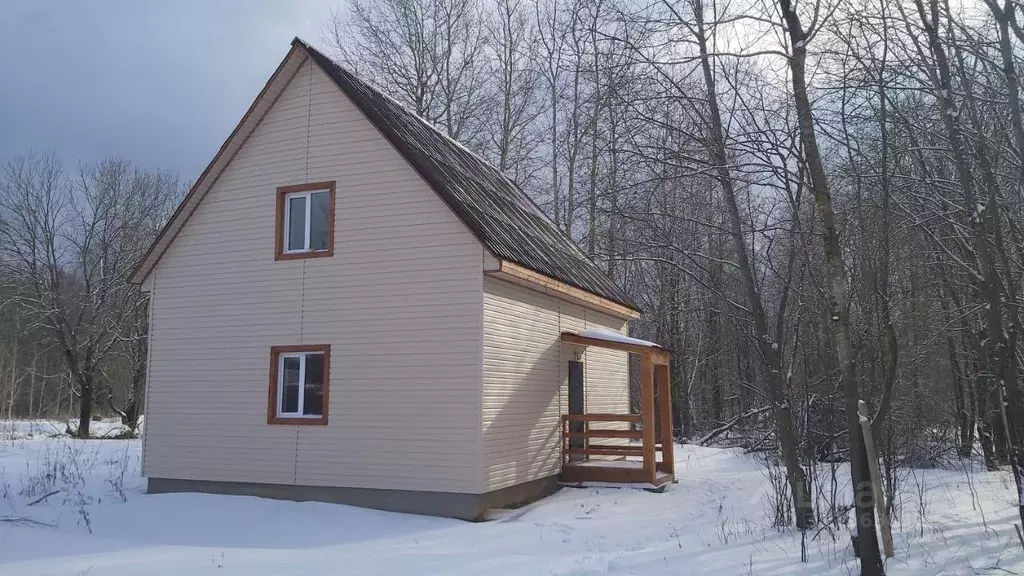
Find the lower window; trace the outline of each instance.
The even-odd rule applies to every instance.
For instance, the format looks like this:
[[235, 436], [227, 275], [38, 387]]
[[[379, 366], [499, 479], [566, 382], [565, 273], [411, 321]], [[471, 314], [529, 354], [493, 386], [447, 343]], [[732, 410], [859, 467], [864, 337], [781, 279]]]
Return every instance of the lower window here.
[[268, 412], [268, 424], [313, 425], [327, 425], [328, 415], [330, 345], [304, 345], [302, 346], [276, 346], [271, 348], [270, 377], [270, 388]]

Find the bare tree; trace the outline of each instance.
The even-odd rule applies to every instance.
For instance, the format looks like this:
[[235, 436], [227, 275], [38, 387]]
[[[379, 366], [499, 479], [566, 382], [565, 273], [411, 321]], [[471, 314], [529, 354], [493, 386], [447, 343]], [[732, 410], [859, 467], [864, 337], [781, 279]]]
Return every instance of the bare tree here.
[[494, 165], [522, 185], [531, 180], [536, 157], [535, 148], [541, 139], [536, 120], [545, 110], [539, 101], [540, 74], [535, 67], [537, 61], [534, 54], [537, 35], [524, 0], [497, 0], [496, 13], [489, 21], [489, 37], [493, 39], [494, 58], [493, 65], [495, 82], [493, 100], [496, 110], [496, 129], [489, 134], [488, 148], [494, 151]]
[[791, 53], [789, 59], [793, 96], [805, 164], [810, 177], [810, 184], [822, 230], [823, 252], [831, 289], [831, 319], [842, 388], [844, 392], [857, 530], [856, 540], [862, 575], [884, 574], [877, 538], [874, 515], [874, 500], [858, 413], [859, 391], [853, 345], [846, 271], [824, 160], [819, 150], [806, 74], [807, 45], [816, 32], [817, 18], [823, 13], [820, 4], [814, 3], [813, 13], [815, 18], [806, 30], [791, 0], [779, 0], [779, 8], [789, 36]]
[[75, 180], [70, 179], [52, 154], [46, 156], [17, 158], [6, 165], [0, 178], [0, 237], [2, 243], [4, 279], [17, 287], [10, 304], [24, 310], [46, 332], [59, 351], [79, 405], [78, 437], [87, 438], [97, 396], [105, 391], [103, 368], [117, 347], [140, 333], [125, 330], [144, 309], [145, 301], [138, 289], [126, 284], [125, 277], [181, 192], [176, 178], [162, 173], [149, 173], [133, 168], [127, 160], [113, 159], [81, 168]]
[[325, 33], [326, 39], [336, 50], [342, 61], [372, 82], [387, 87], [393, 96], [423, 118], [439, 127], [454, 138], [475, 144], [482, 131], [481, 120], [486, 106], [485, 81], [488, 69], [484, 48], [488, 41], [478, 0], [356, 0], [344, 11], [336, 11]]

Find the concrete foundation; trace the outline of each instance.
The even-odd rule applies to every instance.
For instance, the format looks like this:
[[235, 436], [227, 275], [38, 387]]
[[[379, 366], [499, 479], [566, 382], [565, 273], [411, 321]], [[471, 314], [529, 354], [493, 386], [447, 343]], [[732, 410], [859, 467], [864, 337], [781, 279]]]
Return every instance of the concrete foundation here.
[[481, 494], [456, 493], [316, 486], [289, 485], [159, 478], [148, 478], [147, 492], [152, 494], [190, 492], [251, 496], [294, 501], [317, 501], [346, 504], [389, 511], [456, 518], [473, 521], [482, 520], [487, 509], [515, 508], [552, 494], [559, 489], [556, 475]]

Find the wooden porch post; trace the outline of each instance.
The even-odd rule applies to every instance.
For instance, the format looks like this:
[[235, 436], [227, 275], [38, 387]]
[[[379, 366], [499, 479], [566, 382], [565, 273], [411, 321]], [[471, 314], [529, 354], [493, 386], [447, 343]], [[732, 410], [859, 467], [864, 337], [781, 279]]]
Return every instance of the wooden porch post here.
[[658, 396], [660, 400], [660, 417], [662, 452], [662, 471], [674, 475], [674, 455], [673, 448], [674, 444], [672, 418], [672, 402], [671, 398], [669, 368], [667, 364], [660, 364], [656, 366], [658, 387]]
[[655, 482], [657, 477], [655, 447], [655, 412], [654, 389], [654, 371], [651, 352], [643, 352], [641, 356], [641, 411], [643, 454], [643, 463], [644, 475], [651, 484]]

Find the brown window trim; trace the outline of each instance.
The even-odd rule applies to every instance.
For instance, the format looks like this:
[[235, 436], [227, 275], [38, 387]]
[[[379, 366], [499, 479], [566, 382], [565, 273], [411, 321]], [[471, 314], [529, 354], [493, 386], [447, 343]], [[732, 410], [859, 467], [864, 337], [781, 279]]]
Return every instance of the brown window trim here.
[[[268, 425], [328, 425], [328, 419], [330, 382], [330, 345], [294, 345], [290, 346], [271, 346], [270, 357], [270, 371], [267, 421]], [[277, 415], [278, 380], [280, 355], [290, 353], [301, 353], [303, 352], [321, 352], [324, 356], [324, 369], [323, 413], [321, 418], [281, 417]]]
[[[276, 194], [275, 258], [275, 260], [286, 260], [329, 257], [333, 256], [334, 248], [335, 202], [336, 190], [336, 180], [278, 187]], [[298, 192], [319, 191], [329, 191], [328, 239], [327, 250], [292, 253], [285, 253], [285, 241], [284, 237], [285, 223], [285, 195]]]

